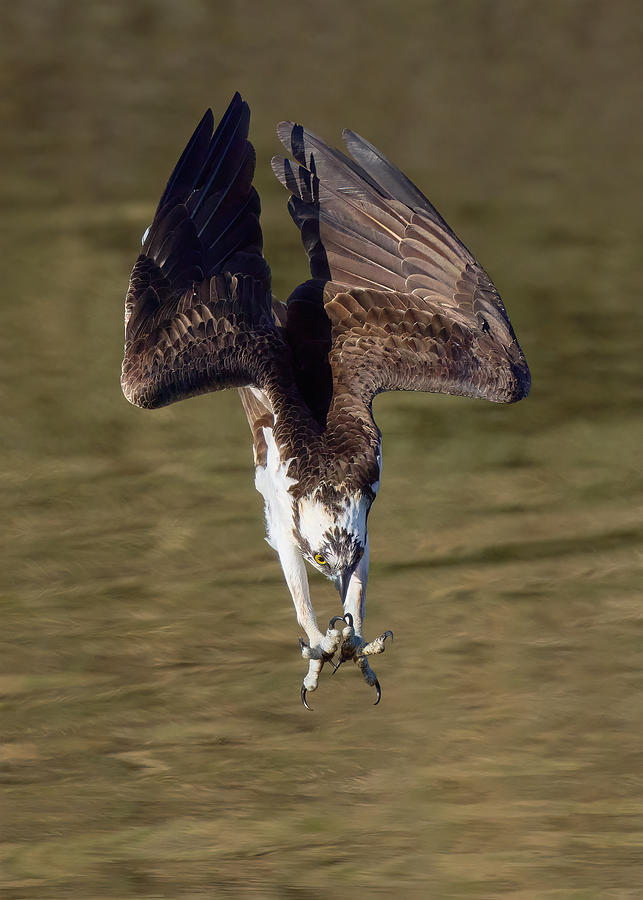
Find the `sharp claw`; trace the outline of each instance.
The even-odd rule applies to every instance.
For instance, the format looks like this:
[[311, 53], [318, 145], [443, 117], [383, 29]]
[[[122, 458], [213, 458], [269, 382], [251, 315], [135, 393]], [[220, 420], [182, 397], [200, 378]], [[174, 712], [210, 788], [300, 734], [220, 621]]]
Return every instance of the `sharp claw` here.
[[329, 630], [333, 629], [336, 621], [345, 621], [344, 617], [342, 616], [334, 616], [330, 621], [328, 627]]
[[[307, 691], [306, 687], [302, 683], [301, 692], [301, 696], [302, 702], [305, 708], [311, 711], [313, 711], [311, 707], [308, 704], [306, 699]], [[378, 701], [379, 703], [379, 698]]]
[[374, 684], [377, 694], [377, 698], [374, 704], [372, 705], [378, 705], [381, 699], [382, 694], [380, 685], [378, 680], [376, 677]]
[[389, 637], [393, 642], [394, 638], [394, 634], [391, 630], [387, 630], [382, 636], [383, 640]]
[[337, 671], [344, 662], [345, 661], [344, 659], [340, 659], [340, 662], [336, 665], [331, 661], [332, 666], [333, 664], [333, 676]]
[[298, 639], [300, 647], [302, 650], [307, 647], [307, 646], [301, 637], [298, 638]]
[[343, 619], [348, 626], [352, 628], [354, 624], [354, 622], [353, 617], [351, 613], [346, 613], [343, 617]]

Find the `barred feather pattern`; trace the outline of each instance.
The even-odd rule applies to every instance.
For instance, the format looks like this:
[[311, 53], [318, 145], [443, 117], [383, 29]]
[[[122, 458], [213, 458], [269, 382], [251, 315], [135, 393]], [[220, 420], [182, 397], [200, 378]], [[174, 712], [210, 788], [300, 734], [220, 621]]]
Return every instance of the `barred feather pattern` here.
[[420, 390], [488, 399], [497, 402], [514, 402], [525, 396], [531, 383], [528, 369], [500, 296], [488, 275], [424, 195], [372, 145], [352, 132], [344, 133], [353, 161], [295, 123], [280, 123], [278, 135], [296, 162], [276, 156], [272, 163], [275, 174], [291, 193], [290, 212], [302, 235], [316, 290], [332, 328], [327, 351], [332, 381], [326, 420], [326, 442], [335, 457], [338, 474], [368, 482], [375, 470], [379, 433], [370, 413], [374, 395], [389, 390]]

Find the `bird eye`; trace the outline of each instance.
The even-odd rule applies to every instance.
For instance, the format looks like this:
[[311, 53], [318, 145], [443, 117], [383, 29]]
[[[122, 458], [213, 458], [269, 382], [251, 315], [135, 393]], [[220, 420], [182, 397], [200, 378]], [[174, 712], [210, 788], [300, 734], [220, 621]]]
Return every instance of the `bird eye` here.
[[327, 561], [325, 557], [321, 554], [317, 552], [314, 556], [315, 561], [320, 565], [325, 566]]

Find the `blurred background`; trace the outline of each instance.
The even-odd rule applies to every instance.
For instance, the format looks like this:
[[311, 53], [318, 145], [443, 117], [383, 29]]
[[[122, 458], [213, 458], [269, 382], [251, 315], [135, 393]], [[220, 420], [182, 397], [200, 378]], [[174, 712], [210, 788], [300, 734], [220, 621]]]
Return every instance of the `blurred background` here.
[[[324, 3], [29, 0], [2, 4], [0, 78], [2, 234], [1, 439], [2, 567], [0, 895], [9, 898], [318, 898], [343, 895], [412, 898], [639, 898], [643, 881], [641, 610], [643, 474], [641, 465], [643, 97], [643, 21], [639, 2], [494, 0], [328, 0]], [[280, 148], [273, 129], [281, 118], [297, 119], [333, 143], [347, 126], [367, 136], [416, 181], [491, 274], [506, 303], [533, 374], [532, 394], [517, 407], [409, 393], [378, 398], [375, 413], [384, 435], [385, 478], [371, 517], [372, 561], [366, 635], [393, 628], [396, 640], [375, 663], [384, 694], [378, 709], [354, 667], [323, 678], [308, 713], [301, 705], [298, 630], [277, 559], [263, 541], [261, 498], [254, 490], [249, 432], [235, 392], [211, 395], [150, 414], [127, 405], [119, 389], [124, 293], [139, 244], [176, 157], [207, 105], [221, 115], [236, 88], [250, 104], [267, 255], [282, 298], [306, 275], [306, 260], [268, 160]], [[311, 574], [313, 598], [322, 621], [339, 611], [333, 586]]]

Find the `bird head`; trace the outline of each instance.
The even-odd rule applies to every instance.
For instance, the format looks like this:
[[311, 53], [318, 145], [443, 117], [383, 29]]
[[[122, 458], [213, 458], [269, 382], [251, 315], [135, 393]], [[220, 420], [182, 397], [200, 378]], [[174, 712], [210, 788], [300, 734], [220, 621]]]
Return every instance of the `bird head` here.
[[367, 542], [367, 519], [373, 497], [363, 492], [345, 492], [323, 486], [311, 494], [305, 496], [297, 502], [295, 511], [294, 536], [305, 559], [321, 573], [334, 580], [343, 598], [351, 575], [362, 556]]

